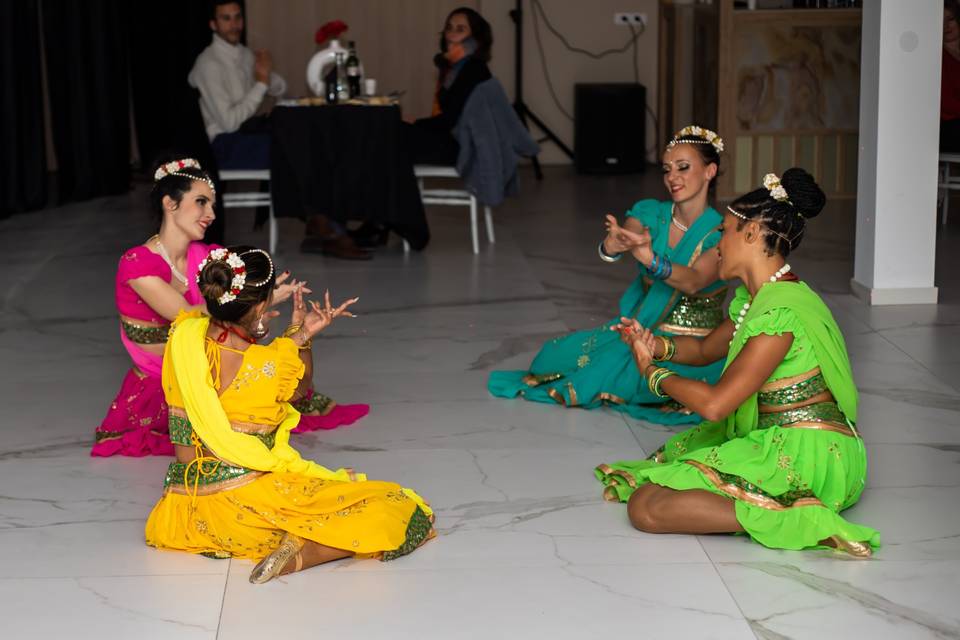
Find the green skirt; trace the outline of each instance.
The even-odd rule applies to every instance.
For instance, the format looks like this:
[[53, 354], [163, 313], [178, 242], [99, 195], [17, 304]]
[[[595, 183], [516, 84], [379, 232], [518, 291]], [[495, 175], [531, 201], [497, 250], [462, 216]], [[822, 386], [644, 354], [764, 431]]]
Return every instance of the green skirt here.
[[824, 547], [823, 541], [832, 540], [836, 548], [864, 557], [881, 544], [877, 530], [846, 521], [839, 513], [857, 502], [865, 484], [866, 456], [862, 440], [849, 428], [828, 425], [810, 426], [772, 426], [754, 431], [743, 437], [727, 439], [723, 423], [705, 422], [698, 426], [678, 434], [646, 460], [617, 462], [598, 466], [594, 474], [605, 486], [605, 499], [626, 502], [637, 487], [648, 482], [676, 490], [701, 489], [735, 499], [737, 520], [754, 540], [768, 547], [794, 550]]

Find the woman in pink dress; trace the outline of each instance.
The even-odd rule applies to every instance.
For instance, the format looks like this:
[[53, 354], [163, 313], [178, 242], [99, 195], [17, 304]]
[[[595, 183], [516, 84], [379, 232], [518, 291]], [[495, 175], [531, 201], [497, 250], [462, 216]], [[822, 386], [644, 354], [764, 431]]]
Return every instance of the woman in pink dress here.
[[[207, 310], [194, 277], [201, 262], [215, 246], [202, 243], [206, 230], [214, 219], [215, 192], [212, 180], [195, 159], [186, 158], [162, 164], [156, 169], [150, 199], [152, 209], [162, 218], [159, 232], [141, 245], [131, 248], [122, 255], [117, 271], [115, 300], [120, 318], [120, 338], [133, 363], [96, 434], [96, 441], [91, 451], [92, 456], [125, 455], [129, 456], [172, 455], [173, 449], [168, 436], [168, 412], [160, 382], [163, 352], [170, 323], [181, 309]], [[303, 415], [296, 432], [329, 429], [354, 422], [368, 413], [368, 405], [337, 405], [327, 397], [310, 390], [292, 403]], [[274, 296], [275, 304], [285, 301], [297, 287], [308, 293], [302, 282], [283, 283], [290, 276], [288, 271], [277, 278], [278, 286]], [[266, 334], [266, 322], [275, 312], [267, 312], [261, 325]]]

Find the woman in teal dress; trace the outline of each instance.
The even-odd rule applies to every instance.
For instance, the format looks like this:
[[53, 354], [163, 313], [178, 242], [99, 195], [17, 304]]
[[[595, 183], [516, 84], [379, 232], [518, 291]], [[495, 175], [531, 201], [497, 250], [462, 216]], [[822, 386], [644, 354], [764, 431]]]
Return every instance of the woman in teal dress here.
[[[768, 547], [787, 549], [830, 547], [861, 557], [870, 555], [881, 539], [874, 529], [846, 521], [839, 513], [857, 502], [866, 482], [866, 453], [857, 428], [857, 393], [842, 335], [824, 301], [791, 273], [785, 257], [801, 242], [807, 219], [817, 215], [824, 205], [823, 192], [803, 169], [789, 169], [781, 180], [768, 173], [763, 187], [736, 200], [725, 215], [719, 248], [721, 278], [742, 280], [730, 307], [730, 317], [704, 339], [675, 337], [666, 346], [632, 318], [625, 318], [614, 328], [628, 346], [652, 393], [673, 397], [708, 420], [671, 438], [646, 460], [602, 464], [594, 470], [608, 500], [628, 502], [628, 517], [635, 527], [645, 532], [698, 534], [743, 532]], [[654, 362], [665, 357], [692, 365], [724, 360], [724, 372], [715, 385], [684, 377]]]
[[[652, 199], [639, 201], [627, 213], [622, 227], [613, 216], [607, 216], [607, 235], [599, 247], [600, 259], [613, 263], [627, 253], [638, 262], [639, 274], [619, 301], [619, 316], [634, 318], [660, 336], [705, 336], [722, 321], [726, 287], [718, 278], [717, 244], [722, 216], [707, 204], [708, 191], [717, 174], [722, 142], [714, 132], [693, 125], [678, 132], [667, 146], [662, 158], [663, 180], [671, 199], [662, 203]], [[491, 371], [487, 387], [493, 395], [509, 398], [520, 396], [528, 400], [591, 409], [606, 404], [641, 419], [664, 424], [696, 423], [700, 418], [678, 404], [652, 395], [633, 363], [630, 351], [609, 329], [618, 322], [615, 318], [601, 326], [549, 340], [526, 371]], [[714, 382], [720, 374], [720, 365], [692, 366], [670, 363], [670, 367], [685, 376]]]

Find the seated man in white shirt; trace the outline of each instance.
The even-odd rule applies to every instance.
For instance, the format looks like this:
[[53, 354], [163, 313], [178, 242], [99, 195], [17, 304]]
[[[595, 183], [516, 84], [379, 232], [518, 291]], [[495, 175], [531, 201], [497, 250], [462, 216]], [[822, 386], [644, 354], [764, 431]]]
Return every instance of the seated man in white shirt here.
[[[199, 90], [201, 111], [208, 136], [220, 169], [270, 169], [269, 152], [270, 148], [269, 123], [266, 115], [256, 115], [267, 95], [280, 97], [286, 90], [286, 81], [273, 70], [272, 56], [265, 50], [252, 51], [241, 43], [244, 26], [243, 9], [235, 0], [213, 0], [209, 26], [213, 32], [212, 43], [201, 52], [188, 76], [189, 84]], [[345, 259], [369, 260], [372, 254], [357, 247], [342, 226], [322, 215], [313, 214], [307, 218], [307, 236], [302, 247], [303, 251], [319, 253]]]
[[270, 53], [265, 50], [252, 51], [240, 42], [245, 24], [242, 9], [237, 1], [213, 2], [210, 27], [213, 32], [212, 42], [198, 57], [188, 77], [189, 84], [199, 90], [201, 111], [208, 136], [221, 169], [269, 169], [269, 139], [265, 117], [255, 116], [266, 95], [279, 96], [286, 92], [285, 80], [272, 70], [273, 65]]

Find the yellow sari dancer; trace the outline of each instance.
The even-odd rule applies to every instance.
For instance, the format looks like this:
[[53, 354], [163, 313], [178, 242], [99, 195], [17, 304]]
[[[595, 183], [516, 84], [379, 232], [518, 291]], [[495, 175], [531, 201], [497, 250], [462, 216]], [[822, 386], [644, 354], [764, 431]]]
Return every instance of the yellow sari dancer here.
[[389, 560], [409, 553], [434, 535], [431, 509], [417, 494], [394, 483], [369, 480], [349, 469], [330, 470], [303, 458], [289, 443], [290, 431], [296, 427], [301, 415], [287, 402], [303, 383], [304, 361], [310, 359], [311, 338], [341, 315], [352, 316], [347, 310], [356, 298], [334, 308], [327, 293], [324, 307], [312, 302], [309, 314], [297, 290], [291, 327], [268, 345], [257, 345], [250, 330], [269, 303], [275, 280], [272, 261], [265, 251], [249, 247], [213, 250], [197, 276], [210, 316], [198, 312], [182, 313], [173, 324], [163, 361], [162, 384], [170, 411], [169, 428], [178, 459], [169, 466], [164, 483], [164, 494], [149, 516], [145, 531], [147, 544], [161, 549], [178, 550], [221, 558], [232, 557], [259, 560], [249, 579], [258, 584], [280, 575], [351, 555]]

